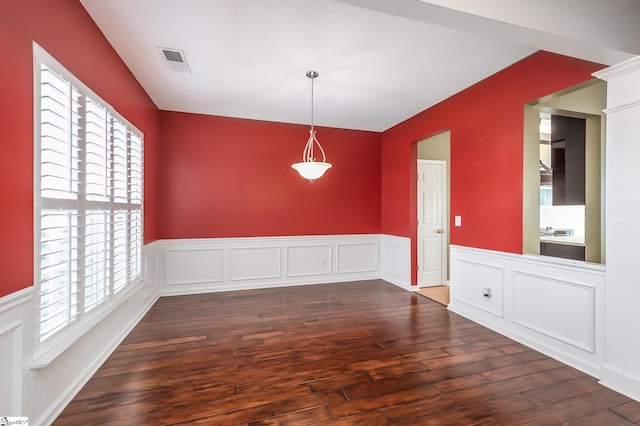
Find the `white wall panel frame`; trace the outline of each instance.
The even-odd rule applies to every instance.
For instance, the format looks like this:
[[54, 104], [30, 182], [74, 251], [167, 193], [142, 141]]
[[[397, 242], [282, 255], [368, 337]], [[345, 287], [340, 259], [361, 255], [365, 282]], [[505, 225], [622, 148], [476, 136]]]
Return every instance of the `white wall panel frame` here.
[[[459, 281], [464, 283], [464, 286], [457, 286], [453, 288], [453, 295], [454, 299], [501, 318], [504, 317], [504, 301], [505, 267], [498, 265], [494, 265], [461, 258], [456, 258]], [[489, 289], [491, 293], [489, 297], [484, 296], [484, 289]]]
[[377, 272], [379, 268], [378, 256], [379, 246], [379, 241], [374, 241], [367, 243], [337, 243], [337, 272], [341, 274], [358, 273], [373, 272]]
[[[514, 270], [513, 277], [513, 303], [512, 318], [513, 322], [584, 350], [595, 353], [595, 287], [574, 282], [560, 280], [544, 275], [527, 273]], [[534, 309], [544, 308], [544, 312], [540, 313]]]
[[22, 384], [23, 362], [23, 321], [13, 321], [0, 329], [0, 376], [2, 384], [0, 387], [0, 413], [10, 416], [21, 416], [22, 410]]
[[224, 280], [224, 254], [222, 249], [200, 249], [190, 248], [186, 249], [166, 249], [165, 260], [166, 285], [176, 285], [195, 284], [211, 282], [218, 282]]
[[[515, 254], [451, 245], [451, 295], [450, 310], [596, 377], [600, 377], [605, 352], [604, 343], [604, 305], [605, 265], [589, 264], [584, 262], [540, 256]], [[479, 293], [487, 287], [492, 289], [492, 297], [504, 300], [504, 315], [500, 317], [484, 308], [477, 300], [482, 297]], [[474, 263], [504, 270], [504, 274], [476, 274], [477, 267], [468, 269]], [[572, 296], [570, 301], [561, 299]], [[567, 323], [556, 323], [569, 319]]]
[[207, 272], [189, 270], [179, 277], [180, 271], [184, 269], [177, 265], [171, 266], [171, 275], [165, 271], [159, 278], [159, 287], [161, 295], [172, 295], [263, 288], [281, 286], [375, 279], [382, 277], [381, 252], [381, 236], [377, 234], [358, 234], [352, 235], [299, 236], [195, 239], [158, 241], [161, 263], [168, 265], [172, 253], [179, 252], [193, 255], [193, 259], [189, 259], [184, 262], [196, 268], [210, 268], [205, 264], [196, 260], [200, 252], [215, 251], [223, 254], [222, 266], [223, 272], [221, 280], [217, 278], [200, 282], [190, 281], [187, 276], [206, 276]]
[[[407, 290], [412, 290], [411, 275], [411, 240], [406, 237], [395, 236], [386, 234], [382, 236], [382, 279], [383, 279]], [[412, 288], [417, 290], [417, 285]]]
[[282, 247], [278, 245], [251, 247], [232, 247], [229, 251], [230, 275], [229, 279], [232, 281], [255, 280], [267, 280], [282, 277]]
[[287, 261], [287, 277], [308, 277], [316, 275], [327, 275], [332, 273], [333, 246], [330, 244], [318, 244], [316, 245], [288, 245], [286, 257]]
[[33, 340], [31, 337], [35, 318], [34, 297], [34, 287], [32, 286], [0, 298], [0, 381], [2, 385], [0, 392], [0, 416], [26, 416], [29, 401], [24, 382]]

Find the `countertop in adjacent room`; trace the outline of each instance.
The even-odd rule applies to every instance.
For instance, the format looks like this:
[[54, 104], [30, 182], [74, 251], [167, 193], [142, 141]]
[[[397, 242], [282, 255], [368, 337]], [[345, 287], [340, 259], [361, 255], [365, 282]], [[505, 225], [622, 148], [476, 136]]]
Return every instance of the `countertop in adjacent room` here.
[[566, 236], [562, 235], [563, 236], [557, 235], [540, 235], [540, 242], [544, 242], [549, 243], [570, 245], [579, 246], [584, 246], [585, 244], [583, 235], [570, 235]]

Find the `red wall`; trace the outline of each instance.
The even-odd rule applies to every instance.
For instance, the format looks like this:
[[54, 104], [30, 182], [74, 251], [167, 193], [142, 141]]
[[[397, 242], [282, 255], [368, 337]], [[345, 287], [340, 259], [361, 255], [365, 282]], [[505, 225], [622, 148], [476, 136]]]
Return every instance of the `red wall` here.
[[543, 52], [537, 53], [383, 133], [318, 128], [318, 135], [334, 168], [312, 185], [296, 175], [289, 165], [299, 159], [309, 130], [303, 126], [158, 111], [78, 1], [17, 0], [0, 2], [0, 48], [3, 53], [3, 66], [0, 72], [0, 136], [0, 190], [4, 199], [0, 215], [0, 297], [33, 284], [33, 92], [32, 43], [33, 39], [145, 134], [145, 242], [168, 238], [374, 233], [384, 233], [411, 237], [415, 260], [416, 187], [415, 142], [446, 129], [451, 129], [451, 215], [462, 215], [463, 227], [450, 227], [452, 244], [519, 253], [522, 245], [522, 114], [525, 103], [589, 79], [591, 73], [603, 66]]
[[0, 138], [0, 191], [3, 200], [0, 212], [0, 297], [33, 285], [33, 64], [32, 41], [36, 42], [145, 134], [145, 238], [147, 242], [158, 238], [156, 213], [158, 113], [157, 109], [128, 70], [78, 1], [44, 0], [5, 0], [0, 3], [0, 49], [3, 58], [0, 70]]
[[323, 177], [312, 184], [300, 177], [289, 165], [301, 160], [302, 152], [309, 135], [308, 126], [162, 111], [161, 116], [161, 140], [159, 162], [160, 171], [159, 226], [161, 238], [190, 238], [380, 233], [380, 186], [381, 180], [380, 133], [317, 127], [317, 136], [333, 166]]
[[[412, 259], [416, 260], [416, 142], [445, 130], [451, 131], [450, 234], [451, 244], [516, 253], [522, 253], [522, 176], [523, 154], [523, 104], [591, 79], [591, 73], [604, 66], [546, 52], [538, 52], [400, 124], [384, 132], [382, 136], [382, 233], [412, 237]], [[453, 218], [456, 214], [462, 217], [462, 227], [453, 227]], [[412, 282], [416, 283], [415, 260], [412, 264]]]

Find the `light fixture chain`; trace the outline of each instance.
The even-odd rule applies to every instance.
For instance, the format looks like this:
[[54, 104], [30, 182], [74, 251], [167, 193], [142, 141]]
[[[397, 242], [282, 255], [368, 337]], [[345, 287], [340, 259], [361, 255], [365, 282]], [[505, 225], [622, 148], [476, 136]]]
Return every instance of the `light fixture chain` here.
[[315, 133], [314, 126], [314, 81], [317, 73], [311, 73], [310, 77], [311, 79], [311, 126], [308, 155], [309, 161], [315, 161], [314, 152]]
[[[303, 177], [311, 182], [313, 182], [324, 174], [325, 171], [332, 167], [332, 164], [326, 162], [326, 156], [324, 150], [320, 144], [316, 137], [316, 132], [314, 126], [315, 122], [314, 109], [314, 80], [319, 74], [315, 71], [309, 71], [305, 74], [311, 79], [311, 126], [309, 132], [309, 137], [303, 151], [302, 162], [293, 164], [292, 167]], [[315, 154], [314, 155], [315, 146], [316, 144], [322, 155], [322, 161], [316, 161]]]
[[313, 131], [314, 127], [314, 77], [311, 77], [311, 128]]

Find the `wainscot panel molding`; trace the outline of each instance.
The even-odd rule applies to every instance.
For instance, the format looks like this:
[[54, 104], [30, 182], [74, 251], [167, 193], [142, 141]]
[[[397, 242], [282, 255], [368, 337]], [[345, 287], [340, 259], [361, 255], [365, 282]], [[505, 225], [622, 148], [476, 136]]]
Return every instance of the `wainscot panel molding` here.
[[167, 285], [174, 285], [195, 284], [207, 282], [218, 282], [223, 280], [222, 272], [223, 272], [224, 251], [220, 249], [203, 250], [187, 249], [168, 249], [166, 252], [166, 261], [165, 265], [166, 281]]
[[287, 277], [305, 277], [319, 275], [326, 275], [331, 274], [332, 268], [332, 259], [333, 247], [331, 243], [326, 244], [308, 245], [289, 245], [287, 249], [288, 268], [287, 273]]
[[23, 323], [20, 321], [15, 321], [3, 327], [0, 331], [0, 377], [2, 377], [2, 386], [0, 386], [0, 413], [9, 413], [9, 416], [18, 416], [22, 409], [22, 394], [23, 348]]
[[[520, 272], [514, 270], [512, 286], [513, 290], [513, 322], [590, 352], [595, 352], [595, 287], [574, 282], [559, 280], [544, 275]], [[541, 305], [545, 307], [545, 315], [540, 315], [538, 309]]]
[[[412, 290], [411, 275], [411, 242], [410, 238], [384, 234], [382, 237], [382, 279], [410, 291]], [[417, 285], [412, 288], [417, 290]]]
[[230, 281], [236, 281], [278, 279], [282, 278], [282, 248], [278, 244], [273, 246], [257, 247], [232, 247], [230, 250]]
[[164, 296], [285, 286], [374, 279], [382, 278], [401, 286], [408, 286], [410, 257], [410, 242], [409, 238], [369, 234], [355, 235], [300, 236], [162, 240], [158, 242], [158, 248], [160, 267], [158, 276], [160, 294]]
[[337, 257], [337, 272], [340, 274], [375, 272], [379, 271], [378, 254], [380, 250], [378, 241], [373, 242], [353, 244], [338, 243], [337, 248], [338, 252]]
[[[494, 265], [463, 259], [456, 259], [456, 266], [460, 282], [467, 283], [463, 292], [460, 288], [453, 288], [456, 293], [454, 295], [457, 300], [471, 306], [501, 318], [504, 317], [504, 302], [505, 268], [501, 265]], [[485, 296], [485, 291], [491, 292], [489, 297]], [[491, 286], [486, 285], [491, 282]]]
[[2, 382], [0, 389], [0, 416], [29, 417], [30, 423], [36, 425], [50, 425], [117, 346], [144, 315], [158, 298], [156, 279], [157, 271], [157, 245], [152, 243], [144, 246], [143, 251], [144, 279], [127, 291], [127, 297], [121, 301], [97, 324], [49, 363], [34, 370], [32, 364], [35, 354], [35, 286], [30, 287], [0, 298], [0, 375]]
[[605, 266], [576, 261], [530, 255], [520, 255], [451, 245], [451, 293], [450, 310], [600, 379], [605, 358], [604, 313]]
[[25, 355], [29, 349], [30, 340], [34, 314], [33, 311], [34, 287], [30, 287], [0, 298], [0, 379], [2, 383], [0, 387], [0, 412], [2, 416], [22, 416], [24, 412], [24, 406], [26, 395], [23, 391], [23, 375], [25, 371]]

